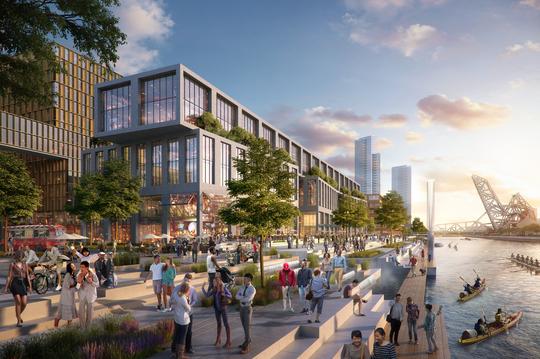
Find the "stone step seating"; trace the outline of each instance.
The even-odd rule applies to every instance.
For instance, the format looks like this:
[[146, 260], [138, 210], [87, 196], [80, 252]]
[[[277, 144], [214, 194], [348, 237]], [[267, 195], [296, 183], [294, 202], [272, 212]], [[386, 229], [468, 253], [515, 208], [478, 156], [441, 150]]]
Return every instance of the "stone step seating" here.
[[[326, 296], [320, 320], [321, 324], [307, 324], [307, 316], [303, 319], [304, 323], [298, 325], [264, 350], [256, 355], [254, 359], [269, 359], [271, 358], [282, 359], [310, 358], [327, 341], [333, 336], [336, 331], [354, 315], [352, 311], [353, 304], [351, 299], [345, 299], [341, 298], [341, 293], [334, 292]], [[353, 294], [360, 293], [364, 298], [369, 298], [369, 302], [365, 304], [365, 308], [370, 309], [377, 309], [383, 304], [384, 300], [383, 296], [373, 295], [370, 288], [377, 280], [381, 275], [380, 269], [371, 269], [364, 272], [365, 279], [353, 290]]]

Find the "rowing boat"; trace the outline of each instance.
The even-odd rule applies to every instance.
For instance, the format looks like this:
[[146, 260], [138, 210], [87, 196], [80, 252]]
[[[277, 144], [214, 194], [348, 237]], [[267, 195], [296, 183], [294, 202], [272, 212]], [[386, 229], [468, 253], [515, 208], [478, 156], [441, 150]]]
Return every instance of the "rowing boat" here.
[[459, 303], [460, 302], [465, 302], [475, 297], [479, 294], [486, 289], [487, 286], [485, 282], [485, 279], [483, 279], [481, 285], [478, 289], [474, 290], [473, 290], [471, 294], [466, 294], [466, 292], [460, 292], [459, 298], [457, 299]]
[[483, 335], [477, 335], [475, 330], [467, 330], [463, 332], [462, 337], [458, 339], [458, 343], [465, 345], [477, 343], [485, 340], [491, 337], [506, 331], [517, 324], [521, 318], [523, 313], [520, 311], [513, 314], [506, 318], [505, 323], [502, 327], [497, 327], [496, 322], [489, 323], [487, 333]]
[[538, 267], [529, 263], [524, 262], [519, 260], [515, 258], [510, 257], [509, 259], [513, 262], [517, 264], [525, 267], [533, 271], [535, 271], [540, 272], [540, 267]]

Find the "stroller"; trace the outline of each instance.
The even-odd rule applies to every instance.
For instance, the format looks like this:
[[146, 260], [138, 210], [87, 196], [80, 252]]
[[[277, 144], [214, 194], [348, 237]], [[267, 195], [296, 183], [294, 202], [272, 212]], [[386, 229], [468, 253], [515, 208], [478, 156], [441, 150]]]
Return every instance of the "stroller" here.
[[222, 267], [217, 271], [220, 273], [221, 279], [225, 286], [226, 287], [230, 290], [234, 287], [235, 283], [235, 277], [228, 268], [224, 267]]

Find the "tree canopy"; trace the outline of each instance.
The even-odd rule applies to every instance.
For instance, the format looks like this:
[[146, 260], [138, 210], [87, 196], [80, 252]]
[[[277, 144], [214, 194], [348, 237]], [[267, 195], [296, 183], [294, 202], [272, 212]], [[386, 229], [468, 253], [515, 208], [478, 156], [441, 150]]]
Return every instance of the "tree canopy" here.
[[401, 230], [408, 220], [408, 215], [402, 198], [396, 191], [390, 191], [382, 197], [382, 202], [380, 207], [376, 209], [375, 223], [391, 231]]
[[[243, 227], [244, 233], [255, 236], [260, 236], [262, 245], [265, 238], [284, 226], [291, 224], [293, 219], [299, 215], [299, 211], [291, 201], [295, 191], [293, 184], [294, 174], [289, 171], [286, 164], [291, 162], [289, 155], [283, 149], [272, 149], [266, 140], [257, 137], [250, 145], [247, 150], [244, 158], [235, 158], [233, 162], [239, 174], [239, 178], [230, 180], [227, 185], [229, 194], [233, 200], [228, 206], [220, 210], [219, 215], [224, 222], [231, 225], [238, 225]], [[261, 246], [260, 250], [261, 282], [264, 286], [264, 266]]]
[[352, 228], [361, 228], [369, 225], [368, 211], [364, 202], [353, 199], [349, 194], [340, 194], [338, 202], [338, 208], [332, 212], [334, 223], [347, 229]]
[[32, 178], [23, 160], [13, 154], [0, 152], [0, 213], [3, 218], [3, 228], [4, 250], [7, 250], [7, 228], [9, 218], [24, 218], [31, 217], [40, 205], [41, 199], [41, 191]]
[[119, 0], [15, 0], [11, 1], [1, 1], [0, 35], [0, 96], [10, 95], [17, 101], [30, 101], [35, 100], [42, 104], [50, 103], [52, 95], [47, 77], [47, 67], [43, 66], [45, 62], [54, 73], [62, 70], [54, 52], [54, 39], [65, 39], [73, 43], [74, 48], [85, 54], [95, 61], [110, 66], [118, 60], [117, 48], [125, 43], [126, 35], [121, 32], [118, 26], [119, 19], [113, 14], [113, 9], [121, 4]]
[[98, 191], [98, 186], [101, 174], [99, 173], [84, 174], [74, 189], [74, 199], [72, 203], [66, 206], [66, 211], [71, 214], [76, 216], [80, 219], [90, 224], [90, 244], [92, 244], [93, 238], [93, 223], [102, 219], [99, 203], [100, 195]]
[[427, 233], [428, 230], [420, 219], [419, 217], [415, 217], [412, 222], [411, 227], [411, 231], [414, 233]]

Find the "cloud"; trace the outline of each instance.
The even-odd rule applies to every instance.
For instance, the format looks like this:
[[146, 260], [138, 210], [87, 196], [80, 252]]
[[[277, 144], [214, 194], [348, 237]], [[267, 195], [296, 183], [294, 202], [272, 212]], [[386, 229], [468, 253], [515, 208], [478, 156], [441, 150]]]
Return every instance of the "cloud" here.
[[335, 155], [330, 157], [326, 158], [326, 160], [330, 165], [334, 166], [339, 169], [349, 172], [349, 173], [353, 174], [355, 170], [354, 158], [354, 154], [349, 152], [349, 153]]
[[399, 26], [396, 31], [388, 36], [383, 43], [385, 46], [399, 50], [407, 57], [411, 57], [416, 51], [433, 43], [438, 35], [438, 32], [436, 28], [429, 25], [415, 24], [408, 27]]
[[461, 130], [466, 130], [496, 125], [506, 120], [509, 116], [509, 109], [503, 106], [474, 102], [465, 97], [459, 99], [453, 100], [448, 99], [445, 95], [431, 95], [420, 100], [417, 104], [420, 118], [424, 124], [437, 123], [445, 125], [449, 127]]
[[377, 151], [381, 151], [390, 147], [393, 145], [393, 142], [390, 140], [386, 138], [382, 137], [377, 137], [374, 143], [374, 149]]
[[520, 3], [520, 5], [528, 6], [530, 7], [535, 8], [540, 10], [540, 0], [521, 0]]
[[364, 115], [356, 114], [354, 111], [346, 109], [347, 110], [339, 110], [333, 111], [329, 108], [321, 106], [317, 106], [306, 110], [306, 113], [310, 116], [317, 117], [326, 120], [334, 120], [347, 123], [354, 124], [365, 124], [372, 121], [372, 117], [368, 115]]
[[412, 143], [410, 144], [418, 143], [422, 142], [424, 137], [423, 134], [416, 132], [412, 131], [408, 131], [406, 134], [405, 138], [407, 143]]
[[445, 159], [445, 158], [441, 156], [427, 157], [422, 157], [412, 156], [408, 159], [411, 163], [420, 164], [424, 164], [430, 162], [435, 163], [433, 162], [438, 162], [446, 160]]
[[454, 169], [450, 170], [446, 169], [436, 169], [425, 172], [425, 177], [428, 179], [435, 179], [435, 184], [436, 192], [475, 192], [476, 190], [470, 174], [466, 169]]
[[383, 128], [399, 128], [405, 126], [406, 122], [407, 122], [407, 118], [405, 115], [399, 114], [384, 114], [380, 116], [379, 116], [378, 120], [375, 124], [374, 127]]
[[363, 10], [361, 9], [368, 10], [379, 11], [384, 10], [390, 8], [400, 8], [404, 7], [408, 5], [413, 1], [410, 0], [345, 0], [345, 5], [348, 9], [355, 10]]
[[159, 56], [159, 52], [156, 48], [156, 44], [166, 39], [172, 33], [172, 29], [174, 22], [165, 8], [164, 3], [160, 0], [129, 0], [131, 1], [122, 2], [120, 7], [116, 10], [116, 14], [119, 18], [119, 27], [127, 36], [127, 44], [119, 48], [119, 60], [114, 70], [124, 74], [130, 74], [138, 72], [149, 67], [153, 66]]
[[515, 54], [526, 50], [534, 52], [540, 52], [540, 42], [534, 42], [530, 40], [529, 40], [525, 42], [521, 44], [521, 43], [514, 44], [506, 48], [506, 54], [509, 55]]

